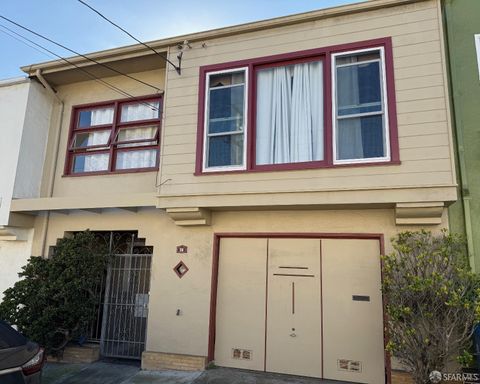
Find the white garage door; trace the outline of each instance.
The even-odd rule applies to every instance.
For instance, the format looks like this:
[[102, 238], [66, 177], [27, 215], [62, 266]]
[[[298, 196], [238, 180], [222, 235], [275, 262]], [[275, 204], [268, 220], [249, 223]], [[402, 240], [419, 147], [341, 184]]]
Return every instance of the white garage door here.
[[261, 238], [224, 238], [220, 242], [216, 319], [215, 350], [215, 364], [222, 366], [374, 384], [385, 383], [382, 298], [380, 287], [381, 276], [379, 254], [379, 244], [378, 240]]

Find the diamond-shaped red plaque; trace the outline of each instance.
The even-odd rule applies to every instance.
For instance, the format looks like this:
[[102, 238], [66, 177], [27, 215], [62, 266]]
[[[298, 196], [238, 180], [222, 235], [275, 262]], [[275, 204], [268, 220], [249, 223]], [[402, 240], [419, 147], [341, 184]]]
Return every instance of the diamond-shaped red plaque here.
[[179, 278], [181, 278], [187, 273], [189, 269], [188, 268], [183, 261], [180, 261], [173, 269]]

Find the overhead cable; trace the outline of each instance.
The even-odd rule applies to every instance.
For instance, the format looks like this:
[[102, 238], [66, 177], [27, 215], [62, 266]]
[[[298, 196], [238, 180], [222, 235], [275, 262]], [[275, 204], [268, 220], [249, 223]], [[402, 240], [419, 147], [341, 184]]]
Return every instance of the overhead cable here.
[[85, 59], [94, 63], [110, 70], [118, 74], [129, 78], [133, 80], [143, 84], [154, 89], [159, 92], [163, 91], [161, 89], [155, 86], [144, 81], [122, 72], [106, 64], [100, 62], [76, 51], [43, 35], [8, 18], [4, 16], [0, 15], [0, 18], [5, 20], [14, 25], [35, 35], [74, 54], [80, 56]]
[[[179, 75], [181, 71], [180, 65], [176, 65], [172, 62], [165, 56], [146, 43], [143, 42], [134, 36], [129, 32], [108, 18], [103, 14], [84, 1], [82, 0], [76, 0], [97, 14], [102, 18], [123, 32], [140, 44], [152, 51], [161, 58], [168, 63], [176, 70]], [[180, 62], [180, 56], [179, 59]]]
[[[7, 27], [3, 25], [0, 25], [3, 28], [27, 41], [32, 44], [42, 49], [61, 60], [73, 66], [79, 70], [83, 72], [88, 76], [94, 80], [102, 84], [112, 90], [122, 95], [132, 99], [137, 100], [138, 98], [125, 91], [118, 87], [99, 78], [88, 71], [69, 60], [59, 55], [38, 43], [30, 39]], [[155, 105], [145, 102], [139, 102], [145, 105], [152, 109], [158, 111], [159, 109]]]

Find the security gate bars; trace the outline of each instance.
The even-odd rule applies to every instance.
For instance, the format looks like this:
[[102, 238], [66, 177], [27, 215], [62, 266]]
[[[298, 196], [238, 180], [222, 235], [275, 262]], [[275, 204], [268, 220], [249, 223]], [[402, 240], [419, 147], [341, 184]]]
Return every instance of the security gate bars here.
[[99, 302], [96, 308], [97, 314], [90, 327], [90, 340], [100, 342], [100, 353], [105, 357], [140, 359], [145, 347], [146, 328], [147, 324], [150, 281], [150, 273], [153, 248], [145, 245], [144, 240], [137, 237], [136, 233], [128, 232], [104, 232], [99, 234], [99, 238], [108, 241], [110, 251], [113, 256], [107, 269], [104, 281], [97, 289], [99, 293]]

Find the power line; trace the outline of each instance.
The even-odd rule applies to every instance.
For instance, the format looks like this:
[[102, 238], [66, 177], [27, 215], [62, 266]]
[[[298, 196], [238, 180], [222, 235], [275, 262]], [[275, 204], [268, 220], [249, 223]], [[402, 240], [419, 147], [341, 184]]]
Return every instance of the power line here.
[[[176, 65], [172, 62], [165, 56], [159, 52], [149, 45], [141, 41], [126, 30], [108, 18], [99, 11], [94, 8], [83, 0], [77, 0], [82, 4], [90, 9], [97, 14], [102, 18], [123, 32], [140, 44], [152, 51], [172, 66], [173, 66], [179, 75], [181, 70], [180, 65]], [[179, 63], [181, 59], [179, 56]]]
[[[0, 25], [3, 28], [27, 41], [32, 44], [44, 50], [54, 56], [62, 60], [78, 69], [94, 80], [102, 84], [112, 90], [122, 95], [132, 99], [137, 100], [138, 98], [123, 90], [97, 77], [88, 71], [67, 59], [61, 56], [30, 39], [26, 37], [3, 25]], [[159, 111], [159, 110], [155, 105], [145, 102], [139, 102], [145, 105], [152, 109], [152, 110]], [[9, 35], [13, 38], [14, 36]]]
[[24, 26], [4, 16], [0, 15], [0, 19], [1, 18], [15, 25], [20, 28], [29, 32], [43, 39], [64, 49], [72, 53], [82, 57], [90, 61], [121, 75], [143, 84], [156, 90], [157, 92], [162, 90], [157, 87], [153, 85], [129, 75], [115, 69], [107, 65], [78, 52], [63, 45], [47, 37]]
[[[35, 46], [28, 43], [20, 38], [16, 37], [14, 34], [2, 29], [0, 29], [0, 33], [1, 32], [14, 39], [31, 48], [34, 49], [39, 52], [50, 58], [54, 58], [55, 60], [55, 57], [36, 47]], [[0, 27], [3, 28], [8, 29], [8, 28], [0, 24]]]

